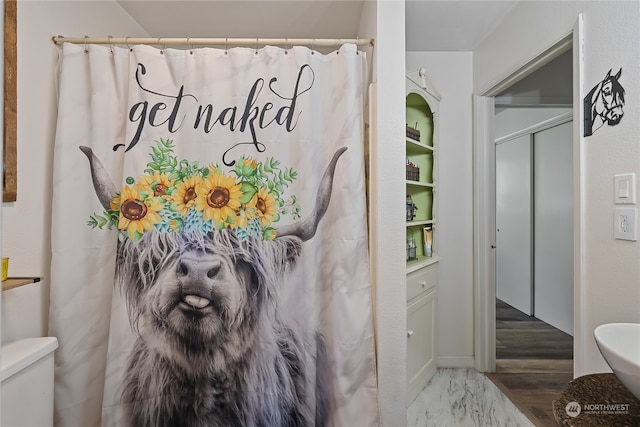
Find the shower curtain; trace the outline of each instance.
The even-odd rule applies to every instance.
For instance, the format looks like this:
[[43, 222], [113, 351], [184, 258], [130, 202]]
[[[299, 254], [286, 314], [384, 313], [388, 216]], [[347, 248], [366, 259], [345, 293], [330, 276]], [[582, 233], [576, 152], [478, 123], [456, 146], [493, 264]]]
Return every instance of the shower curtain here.
[[58, 337], [61, 346], [56, 353], [55, 419], [58, 426], [268, 426], [293, 425], [362, 426], [378, 424], [377, 395], [365, 199], [363, 118], [366, 60], [353, 44], [324, 55], [302, 46], [285, 49], [276, 47], [190, 50], [65, 44], [60, 48], [58, 113], [54, 159], [50, 335]]

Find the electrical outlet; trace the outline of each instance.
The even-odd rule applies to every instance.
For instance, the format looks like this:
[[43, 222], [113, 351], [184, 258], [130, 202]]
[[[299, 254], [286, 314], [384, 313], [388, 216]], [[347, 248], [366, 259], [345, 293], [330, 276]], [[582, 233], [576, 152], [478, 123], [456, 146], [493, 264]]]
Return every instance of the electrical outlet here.
[[636, 241], [637, 239], [637, 208], [615, 208], [614, 219], [614, 236], [616, 239]]

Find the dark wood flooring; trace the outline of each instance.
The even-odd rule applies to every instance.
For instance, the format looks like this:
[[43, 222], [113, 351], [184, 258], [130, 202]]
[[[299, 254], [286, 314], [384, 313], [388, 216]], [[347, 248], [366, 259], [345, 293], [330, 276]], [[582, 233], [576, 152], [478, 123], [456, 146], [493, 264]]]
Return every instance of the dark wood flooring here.
[[553, 414], [552, 401], [557, 399], [569, 381], [573, 379], [573, 337], [534, 317], [529, 316], [497, 299], [496, 310], [496, 372], [486, 374], [523, 413], [538, 427], [557, 427]]

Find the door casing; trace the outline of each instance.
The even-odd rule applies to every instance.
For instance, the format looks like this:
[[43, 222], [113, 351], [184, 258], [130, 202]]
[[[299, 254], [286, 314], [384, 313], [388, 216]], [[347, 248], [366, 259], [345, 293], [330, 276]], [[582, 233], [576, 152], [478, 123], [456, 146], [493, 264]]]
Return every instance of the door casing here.
[[580, 352], [584, 346], [582, 338], [583, 313], [581, 309], [584, 296], [580, 285], [584, 267], [582, 262], [584, 251], [584, 243], [581, 236], [584, 231], [584, 191], [582, 181], [584, 170], [584, 154], [582, 149], [579, 125], [582, 121], [581, 101], [584, 75], [583, 15], [579, 14], [573, 30], [565, 37], [504, 79], [480, 95], [474, 95], [474, 203], [474, 340], [475, 368], [481, 372], [494, 372], [496, 364], [495, 359], [495, 274], [496, 223], [495, 218], [495, 147], [493, 135], [493, 120], [496, 95], [568, 50], [573, 48], [573, 118], [574, 130], [573, 134], [574, 226], [574, 356], [574, 375], [582, 371]]

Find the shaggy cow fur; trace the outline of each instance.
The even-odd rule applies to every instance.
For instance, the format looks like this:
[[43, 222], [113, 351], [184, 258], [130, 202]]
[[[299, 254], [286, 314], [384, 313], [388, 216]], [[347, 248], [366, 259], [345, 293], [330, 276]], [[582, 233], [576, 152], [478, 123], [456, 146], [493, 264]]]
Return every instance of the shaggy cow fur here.
[[[232, 231], [222, 230], [203, 235], [180, 233], [149, 233], [136, 242], [126, 239], [119, 245], [118, 280], [126, 297], [132, 325], [139, 335], [129, 359], [124, 388], [123, 398], [131, 426], [297, 426], [326, 425], [329, 409], [327, 374], [319, 371], [313, 382], [306, 376], [314, 372], [314, 365], [327, 366], [327, 357], [322, 337], [317, 333], [314, 343], [299, 330], [286, 324], [278, 311], [276, 302], [278, 283], [295, 261], [301, 249], [300, 238], [288, 236], [274, 241], [250, 240], [239, 242]], [[308, 361], [304, 351], [309, 348], [316, 348], [315, 356]]]

